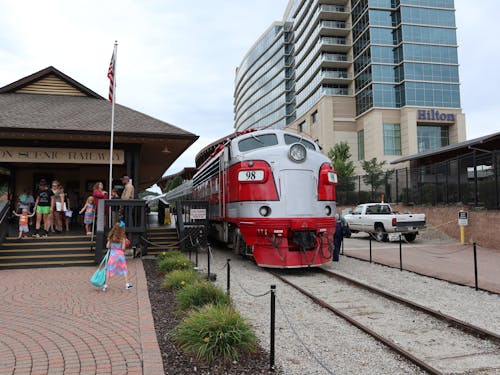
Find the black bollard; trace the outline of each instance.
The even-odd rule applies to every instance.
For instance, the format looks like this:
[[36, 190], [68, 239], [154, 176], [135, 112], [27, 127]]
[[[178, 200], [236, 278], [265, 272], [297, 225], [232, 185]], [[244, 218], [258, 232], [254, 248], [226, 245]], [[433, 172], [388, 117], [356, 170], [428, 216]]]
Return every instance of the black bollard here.
[[199, 244], [197, 244], [195, 252], [195, 266], [197, 270], [198, 268], [198, 258]]
[[210, 246], [208, 243], [207, 254], [207, 264], [208, 270], [207, 279], [210, 280], [211, 271], [210, 266]]
[[227, 259], [227, 295], [230, 295], [230, 263], [231, 259]]
[[399, 240], [399, 249], [400, 265], [400, 271], [404, 270], [403, 269], [402, 262], [402, 237], [400, 233]]
[[369, 241], [369, 262], [372, 263], [372, 241], [371, 236], [370, 234]]
[[344, 255], [344, 238], [341, 243], [341, 255]]
[[474, 262], [475, 283], [475, 289], [477, 292], [478, 288], [478, 277], [477, 260], [477, 250], [476, 246], [477, 246], [476, 242], [473, 243]]
[[274, 372], [275, 370], [275, 297], [276, 285], [271, 285], [271, 308], [270, 331], [270, 371]]

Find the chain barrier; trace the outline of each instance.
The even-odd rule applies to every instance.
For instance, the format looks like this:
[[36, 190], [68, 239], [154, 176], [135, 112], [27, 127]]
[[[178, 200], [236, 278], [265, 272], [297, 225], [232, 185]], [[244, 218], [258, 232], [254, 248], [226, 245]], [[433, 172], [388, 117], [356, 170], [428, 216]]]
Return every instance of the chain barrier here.
[[189, 236], [186, 236], [182, 239], [177, 242], [166, 245], [164, 244], [158, 244], [150, 241], [146, 238], [142, 236], [140, 236], [140, 239], [145, 242], [145, 243], [154, 247], [163, 247], [178, 246], [189, 238], [192, 243], [192, 240], [191, 235], [187, 235]]
[[322, 362], [309, 348], [303, 341], [298, 333], [292, 324], [283, 307], [278, 296], [276, 296], [276, 300], [280, 309], [282, 312], [284, 317], [292, 331], [295, 336], [301, 344], [306, 350], [309, 354], [327, 373], [331, 375], [334, 375], [334, 372], [333, 372], [328, 368]]
[[238, 279], [234, 277], [234, 275], [233, 274], [232, 280], [235, 280], [238, 285], [242, 290], [244, 293], [252, 297], [257, 298], [263, 297], [271, 293], [271, 291], [269, 290], [264, 293], [260, 294], [254, 294], [246, 290], [241, 284]]

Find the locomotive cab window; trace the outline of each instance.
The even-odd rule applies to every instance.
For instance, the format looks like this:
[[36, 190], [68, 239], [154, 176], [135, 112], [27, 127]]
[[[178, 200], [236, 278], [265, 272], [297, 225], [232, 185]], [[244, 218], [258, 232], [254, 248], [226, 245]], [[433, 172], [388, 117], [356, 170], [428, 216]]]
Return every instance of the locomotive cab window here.
[[256, 149], [266, 147], [273, 146], [278, 144], [278, 140], [276, 134], [265, 134], [261, 135], [254, 135], [248, 138], [242, 140], [238, 142], [238, 145], [240, 152], [250, 151]]
[[295, 143], [300, 143], [304, 145], [307, 148], [314, 150], [316, 150], [314, 144], [300, 137], [294, 136], [289, 134], [285, 134], [284, 137], [285, 142], [287, 145]]

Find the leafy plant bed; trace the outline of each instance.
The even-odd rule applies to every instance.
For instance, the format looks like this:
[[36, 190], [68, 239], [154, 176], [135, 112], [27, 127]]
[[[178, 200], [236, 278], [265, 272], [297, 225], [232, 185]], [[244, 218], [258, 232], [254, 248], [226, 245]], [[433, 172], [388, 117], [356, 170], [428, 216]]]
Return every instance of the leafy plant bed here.
[[256, 353], [248, 356], [240, 357], [238, 361], [226, 365], [222, 364], [217, 364], [209, 365], [199, 361], [184, 352], [175, 345], [174, 340], [174, 331], [183, 318], [178, 312], [176, 306], [175, 291], [162, 288], [163, 276], [158, 272], [156, 260], [152, 259], [143, 259], [143, 262], [147, 280], [149, 294], [158, 342], [162, 356], [165, 375], [204, 374], [209, 375], [250, 374], [254, 375], [259, 374], [276, 374], [269, 371], [269, 356], [263, 349], [259, 348]]

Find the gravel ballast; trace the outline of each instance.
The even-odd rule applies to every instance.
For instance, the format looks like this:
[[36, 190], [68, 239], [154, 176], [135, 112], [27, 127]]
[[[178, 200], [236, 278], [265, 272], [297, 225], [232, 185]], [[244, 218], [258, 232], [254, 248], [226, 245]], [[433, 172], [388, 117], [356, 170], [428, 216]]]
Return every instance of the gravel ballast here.
[[[276, 330], [276, 363], [279, 370], [286, 374], [419, 374], [424, 372], [332, 313], [314, 305], [308, 298], [303, 296], [248, 260], [244, 260], [225, 249], [212, 248], [213, 252], [211, 272], [217, 273], [217, 282], [221, 287], [226, 288], [226, 259], [231, 257], [231, 296], [237, 308], [252, 324], [263, 348], [269, 350], [269, 340], [270, 298], [268, 294], [262, 297], [253, 297], [269, 291], [271, 284], [277, 284]], [[324, 267], [399, 295], [416, 302], [494, 332], [500, 333], [500, 300], [498, 295], [491, 294], [406, 272], [341, 256], [341, 261]], [[301, 277], [301, 286], [310, 283], [311, 290], [320, 279], [306, 273]], [[200, 269], [206, 273], [206, 254], [200, 254], [199, 263]]]

